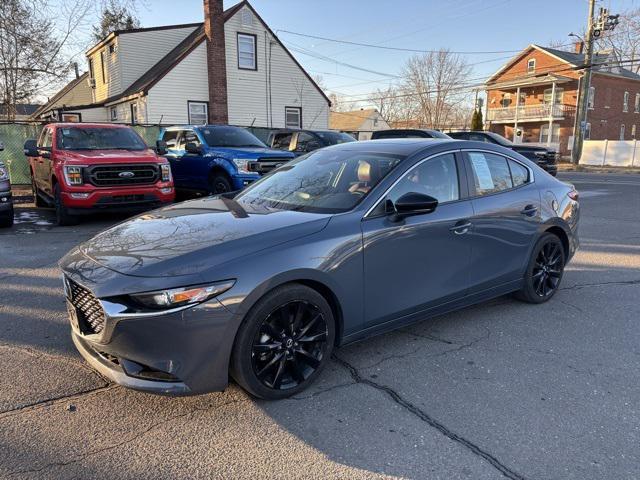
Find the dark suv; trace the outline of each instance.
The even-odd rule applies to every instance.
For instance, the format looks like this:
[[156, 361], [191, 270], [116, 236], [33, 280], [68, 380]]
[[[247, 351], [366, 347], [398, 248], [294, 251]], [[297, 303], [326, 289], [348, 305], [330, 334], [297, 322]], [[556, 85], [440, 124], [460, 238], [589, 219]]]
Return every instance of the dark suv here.
[[[14, 213], [11, 190], [9, 175], [7, 167], [6, 168], [0, 159], [0, 227], [9, 227], [13, 225]], [[0, 152], [4, 150], [4, 145], [0, 141]]]
[[272, 132], [269, 136], [267, 143], [270, 148], [289, 151], [298, 156], [326, 146], [356, 141], [353, 137], [343, 132], [319, 130], [308, 130], [283, 129]]
[[451, 137], [437, 130], [429, 129], [391, 129], [389, 130], [380, 130], [372, 132], [371, 140], [401, 138], [434, 138], [447, 139]]
[[553, 176], [557, 176], [557, 162], [559, 155], [555, 150], [539, 146], [523, 144], [516, 144], [508, 140], [497, 133], [485, 131], [463, 131], [459, 132], [451, 132], [447, 134], [454, 139], [477, 141], [500, 145], [510, 149], [528, 158]]

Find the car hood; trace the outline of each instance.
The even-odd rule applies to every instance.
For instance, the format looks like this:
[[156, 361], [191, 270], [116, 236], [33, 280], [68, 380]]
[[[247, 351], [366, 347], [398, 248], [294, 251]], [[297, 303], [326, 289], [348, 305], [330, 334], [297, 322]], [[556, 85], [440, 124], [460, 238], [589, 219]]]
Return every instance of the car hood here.
[[94, 150], [60, 151], [63, 156], [64, 161], [69, 163], [86, 164], [103, 164], [140, 163], [158, 163], [158, 158], [154, 151], [149, 149], [141, 150], [130, 150], [110, 149], [108, 150]]
[[254, 160], [260, 158], [295, 158], [295, 155], [286, 151], [260, 147], [225, 148], [221, 147], [211, 147], [210, 149], [212, 153], [229, 158], [234, 158]]
[[525, 146], [525, 145], [520, 144], [518, 145], [514, 145], [511, 147], [514, 151], [519, 152], [535, 152], [539, 151], [542, 152], [555, 151], [552, 149], [546, 148], [546, 147], [529, 145]]
[[276, 245], [318, 232], [324, 228], [328, 222], [330, 215], [280, 210], [264, 209], [249, 211], [233, 200], [217, 197], [211, 197], [173, 205], [140, 215], [105, 231], [80, 246], [80, 251], [86, 256], [103, 266], [123, 274], [144, 277], [193, 275], [239, 257], [249, 255]]

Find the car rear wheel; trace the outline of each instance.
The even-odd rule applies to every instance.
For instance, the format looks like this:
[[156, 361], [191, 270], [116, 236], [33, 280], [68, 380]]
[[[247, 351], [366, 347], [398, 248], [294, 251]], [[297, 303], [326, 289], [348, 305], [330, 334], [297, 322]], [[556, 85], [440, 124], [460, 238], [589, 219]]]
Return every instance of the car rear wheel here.
[[209, 189], [210, 193], [215, 195], [225, 193], [232, 191], [232, 187], [230, 179], [224, 174], [220, 173], [212, 173], [210, 177], [209, 184]]
[[7, 228], [12, 226], [14, 222], [14, 211], [12, 206], [8, 211], [1, 215], [0, 216], [0, 228]]
[[526, 272], [522, 289], [516, 293], [516, 297], [524, 301], [531, 303], [542, 303], [548, 301], [555, 294], [559, 287], [563, 275], [565, 263], [565, 255], [564, 248], [559, 238], [555, 235], [551, 233], [545, 233], [538, 241], [534, 249]]
[[67, 226], [76, 225], [78, 222], [78, 218], [75, 216], [69, 214], [67, 209], [64, 205], [62, 201], [61, 193], [59, 184], [54, 185], [54, 202], [56, 217], [57, 224], [60, 226]]
[[335, 325], [332, 309], [322, 295], [308, 287], [296, 284], [290, 284], [275, 289], [259, 300], [246, 317], [238, 332], [233, 350], [231, 362], [231, 373], [234, 378], [243, 388], [256, 397], [273, 400], [289, 397], [307, 388], [315, 379], [328, 362], [333, 348], [335, 337]]

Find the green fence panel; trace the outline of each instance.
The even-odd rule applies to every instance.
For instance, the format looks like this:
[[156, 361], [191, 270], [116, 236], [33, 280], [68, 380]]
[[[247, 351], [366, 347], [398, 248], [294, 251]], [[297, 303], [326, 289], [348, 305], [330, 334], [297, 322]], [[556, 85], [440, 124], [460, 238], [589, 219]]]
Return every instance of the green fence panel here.
[[133, 125], [132, 127], [143, 139], [147, 145], [151, 147], [155, 146], [161, 127], [157, 126], [149, 126]]
[[4, 151], [0, 152], [0, 159], [8, 168], [10, 176], [10, 180], [12, 184], [31, 184], [28, 158], [24, 155], [23, 148], [24, 144], [27, 139], [34, 139], [38, 137], [43, 126], [36, 124], [0, 124], [0, 140], [4, 145]]

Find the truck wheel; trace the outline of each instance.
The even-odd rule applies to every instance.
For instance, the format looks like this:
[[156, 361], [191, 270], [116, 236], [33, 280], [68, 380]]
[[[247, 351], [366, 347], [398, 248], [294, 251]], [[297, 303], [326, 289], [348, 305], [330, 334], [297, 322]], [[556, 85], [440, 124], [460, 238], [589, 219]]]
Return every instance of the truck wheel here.
[[40, 208], [42, 207], [46, 207], [48, 206], [44, 200], [38, 195], [38, 190], [36, 186], [35, 181], [32, 175], [32, 191], [34, 199], [34, 202], [35, 206]]
[[211, 174], [209, 181], [209, 192], [214, 195], [219, 194], [226, 193], [232, 191], [232, 187], [230, 179], [224, 174], [215, 172]]
[[12, 207], [4, 216], [0, 217], [0, 228], [7, 228], [12, 226], [14, 222], [14, 211]]
[[56, 216], [56, 221], [59, 226], [67, 226], [76, 225], [78, 222], [78, 217], [68, 214], [67, 208], [63, 205], [61, 196], [60, 187], [57, 183], [54, 188], [54, 201]]

